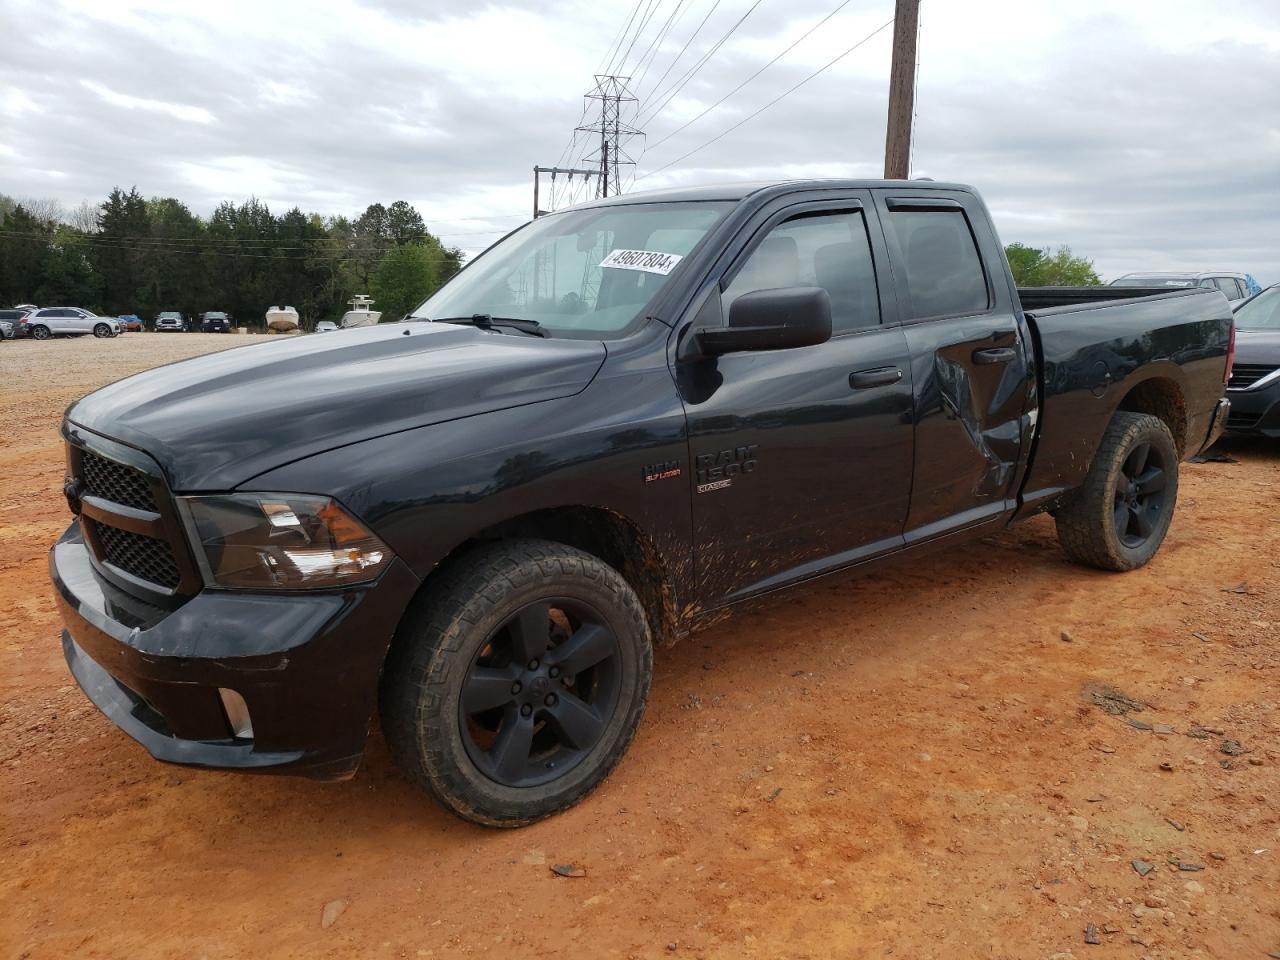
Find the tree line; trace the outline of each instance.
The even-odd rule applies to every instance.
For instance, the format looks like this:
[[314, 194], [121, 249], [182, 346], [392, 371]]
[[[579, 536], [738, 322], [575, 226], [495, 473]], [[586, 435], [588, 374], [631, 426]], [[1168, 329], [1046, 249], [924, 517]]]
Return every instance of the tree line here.
[[241, 326], [263, 325], [265, 310], [274, 305], [294, 305], [306, 327], [321, 319], [339, 319], [353, 293], [370, 293], [386, 320], [398, 320], [460, 269], [463, 253], [432, 236], [419, 212], [406, 201], [371, 205], [356, 218], [303, 213], [297, 206], [277, 216], [259, 199], [221, 203], [207, 219], [172, 197], [145, 198], [135, 189], [115, 188], [99, 206], [84, 204], [68, 216], [54, 201], [18, 201], [0, 194], [0, 304], [73, 305], [110, 315], [137, 314], [149, 322], [160, 311], [180, 311], [189, 316], [215, 310], [229, 312]]

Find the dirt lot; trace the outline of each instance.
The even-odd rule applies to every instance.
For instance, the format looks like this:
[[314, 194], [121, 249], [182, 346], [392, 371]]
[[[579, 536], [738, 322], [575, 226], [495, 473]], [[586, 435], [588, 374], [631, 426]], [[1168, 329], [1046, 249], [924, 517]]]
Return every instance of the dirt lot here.
[[[494, 832], [459, 823], [423, 799], [395, 773], [377, 736], [356, 779], [340, 785], [198, 772], [159, 765], [97, 713], [71, 682], [60, 655], [44, 552], [67, 523], [57, 422], [66, 403], [97, 385], [155, 364], [244, 342], [228, 336], [131, 334], [117, 339], [0, 345], [0, 759], [0, 957], [346, 957], [1149, 958], [1280, 956], [1280, 908], [1280, 446], [1237, 442], [1224, 448], [1240, 462], [1187, 464], [1173, 531], [1153, 565], [1124, 576], [1068, 566], [1044, 517], [986, 541], [861, 579], [829, 583], [759, 608], [657, 656], [654, 697], [636, 743], [611, 780], [577, 809], [522, 831]], [[1111, 685], [1148, 708], [1128, 717], [1160, 727], [1139, 730], [1087, 701], [1091, 685]], [[580, 865], [586, 877], [557, 878], [550, 864]], [[1102, 944], [1084, 942], [1091, 923]], [[1143, 878], [1131, 860], [1154, 866]]]

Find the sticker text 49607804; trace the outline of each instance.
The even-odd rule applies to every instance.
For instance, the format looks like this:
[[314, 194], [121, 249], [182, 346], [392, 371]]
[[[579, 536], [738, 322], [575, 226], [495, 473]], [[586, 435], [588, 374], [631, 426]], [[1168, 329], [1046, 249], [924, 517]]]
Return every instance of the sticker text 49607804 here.
[[614, 249], [601, 261], [600, 266], [604, 268], [627, 269], [663, 275], [667, 275], [681, 262], [682, 256], [678, 255], [644, 250]]

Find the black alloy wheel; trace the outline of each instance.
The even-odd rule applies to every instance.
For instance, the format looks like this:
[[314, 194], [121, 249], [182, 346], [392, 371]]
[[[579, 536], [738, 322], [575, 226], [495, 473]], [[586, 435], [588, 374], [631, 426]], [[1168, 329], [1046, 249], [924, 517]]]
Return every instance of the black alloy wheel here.
[[1054, 514], [1059, 541], [1071, 560], [1104, 570], [1127, 571], [1144, 565], [1157, 553], [1169, 529], [1177, 502], [1179, 448], [1167, 424], [1154, 415], [1119, 410], [1107, 426], [1084, 482], [1070, 493]]
[[487, 777], [504, 786], [526, 787], [548, 782], [573, 769], [597, 745], [617, 705], [620, 690], [619, 643], [600, 614], [583, 603], [557, 598], [528, 604], [507, 620], [479, 651], [465, 677], [459, 701], [459, 721], [468, 756]]
[[467, 549], [433, 573], [398, 629], [383, 669], [380, 688], [381, 727], [393, 757], [405, 775], [455, 814], [473, 822], [496, 827], [519, 827], [568, 808], [596, 788], [619, 762], [633, 738], [645, 708], [652, 672], [651, 634], [646, 613], [634, 589], [619, 571], [598, 557], [563, 543], [531, 538], [494, 541]]
[[1116, 485], [1113, 518], [1117, 537], [1127, 548], [1136, 549], [1148, 540], [1155, 531], [1164, 509], [1166, 488], [1166, 466], [1163, 452], [1147, 441], [1135, 446], [1123, 462]]

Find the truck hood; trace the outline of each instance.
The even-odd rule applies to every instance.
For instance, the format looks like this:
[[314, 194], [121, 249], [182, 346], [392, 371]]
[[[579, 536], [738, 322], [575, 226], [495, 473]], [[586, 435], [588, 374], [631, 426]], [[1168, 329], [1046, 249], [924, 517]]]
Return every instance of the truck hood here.
[[412, 323], [379, 325], [319, 336], [287, 337], [178, 362], [120, 380], [70, 405], [65, 416], [73, 423], [145, 451], [159, 462], [175, 491], [228, 490], [269, 469], [340, 446], [453, 419], [573, 395], [585, 389], [604, 361], [606, 349], [599, 341], [544, 339], [450, 324]]
[[1246, 364], [1268, 364], [1273, 363], [1280, 367], [1280, 330], [1252, 330], [1237, 328], [1237, 332], [1235, 362]]

